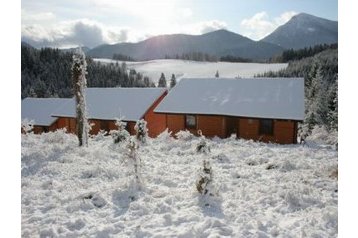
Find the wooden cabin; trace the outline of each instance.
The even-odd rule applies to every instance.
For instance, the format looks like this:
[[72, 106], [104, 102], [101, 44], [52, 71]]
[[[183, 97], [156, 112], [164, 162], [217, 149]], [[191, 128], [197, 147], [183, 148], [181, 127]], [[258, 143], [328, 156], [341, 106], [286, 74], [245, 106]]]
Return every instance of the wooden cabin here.
[[21, 105], [21, 116], [22, 120], [33, 121], [33, 133], [39, 134], [45, 132], [54, 131], [63, 127], [59, 123], [58, 118], [51, 116], [53, 112], [64, 104], [73, 100], [66, 98], [29, 98], [29, 97], [22, 100]]
[[[96, 134], [101, 130], [108, 131], [117, 129], [115, 123], [117, 118], [120, 118], [127, 123], [127, 129], [131, 135], [135, 134], [134, 126], [135, 126], [137, 120], [143, 119], [147, 121], [148, 135], [151, 137], [155, 137], [165, 130], [166, 126], [166, 115], [156, 114], [153, 111], [156, 106], [160, 103], [167, 93], [167, 90], [163, 88], [87, 88], [85, 93], [86, 97], [87, 116], [92, 127], [90, 134]], [[76, 125], [75, 99], [73, 99], [54, 112], [52, 116], [58, 117], [58, 124], [62, 127], [66, 127], [69, 132], [75, 133]]]
[[181, 130], [189, 130], [195, 135], [199, 129], [205, 136], [212, 137], [217, 136], [223, 138], [230, 137], [233, 133], [237, 138], [252, 139], [257, 141], [270, 142], [284, 144], [297, 143], [297, 123], [302, 121], [304, 117], [304, 82], [303, 78], [248, 78], [244, 79], [206, 78], [187, 78], [180, 81], [169, 93], [153, 112], [166, 116], [166, 127], [175, 134], [177, 132]]

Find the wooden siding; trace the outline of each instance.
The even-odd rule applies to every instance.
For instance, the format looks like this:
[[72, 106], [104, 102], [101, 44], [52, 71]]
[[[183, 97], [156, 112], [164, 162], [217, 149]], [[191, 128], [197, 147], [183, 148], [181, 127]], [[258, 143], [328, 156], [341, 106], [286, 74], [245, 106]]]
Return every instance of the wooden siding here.
[[166, 117], [167, 127], [170, 132], [171, 130], [173, 134], [175, 134], [181, 130], [185, 130], [185, 116], [183, 115], [179, 115], [167, 114]]
[[166, 129], [166, 117], [164, 114], [160, 114], [154, 113], [154, 110], [157, 106], [167, 94], [168, 93], [164, 93], [161, 97], [157, 99], [154, 103], [148, 110], [145, 114], [143, 119], [147, 121], [148, 135], [153, 138], [156, 137]]
[[225, 133], [226, 135], [225, 117], [221, 116], [214, 116], [198, 115], [197, 118], [197, 129], [202, 131], [203, 135], [210, 137], [218, 136], [222, 138], [226, 137]]
[[296, 143], [295, 133], [297, 129], [294, 121], [286, 120], [273, 120], [273, 135], [260, 135], [259, 130], [259, 126], [260, 120], [256, 119], [240, 118], [239, 121], [239, 132], [238, 137], [246, 139], [250, 139], [257, 140], [265, 142], [271, 142], [283, 144], [287, 144]]
[[[260, 135], [259, 130], [260, 120], [256, 118], [248, 118], [230, 117], [215, 115], [217, 116], [205, 115], [196, 115], [197, 119], [197, 125], [195, 129], [187, 129], [194, 134], [197, 134], [197, 130], [201, 130], [203, 134], [208, 137], [212, 137], [217, 136], [223, 138], [227, 137], [236, 132], [238, 138], [248, 139], [252, 139], [256, 141], [269, 142], [284, 144], [296, 143], [297, 122], [289, 120], [273, 120], [273, 135]], [[185, 130], [185, 115], [175, 114], [166, 114], [166, 122], [168, 130], [173, 132], [174, 135], [181, 130]]]
[[66, 128], [67, 132], [71, 133], [75, 133], [76, 131], [76, 122], [74, 118], [62, 117], [60, 117], [57, 121], [58, 128]]

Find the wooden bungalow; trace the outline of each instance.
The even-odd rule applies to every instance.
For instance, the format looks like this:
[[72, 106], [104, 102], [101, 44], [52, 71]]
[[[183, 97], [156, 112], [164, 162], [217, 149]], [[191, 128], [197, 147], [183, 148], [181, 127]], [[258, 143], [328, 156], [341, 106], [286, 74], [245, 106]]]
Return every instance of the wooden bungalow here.
[[250, 139], [266, 142], [271, 142], [285, 144], [296, 143], [297, 139], [297, 123], [302, 121], [304, 117], [304, 82], [303, 78], [266, 78], [232, 79], [217, 78], [211, 79], [187, 79], [183, 79], [174, 87], [153, 112], [166, 116], [166, 125], [168, 129], [174, 133], [186, 129], [195, 134], [200, 129], [205, 136], [212, 137], [217, 136], [223, 138], [228, 137], [234, 134], [239, 138]]
[[[147, 121], [148, 133], [150, 137], [154, 137], [160, 134], [166, 127], [165, 115], [157, 114], [153, 112], [154, 109], [167, 93], [167, 90], [163, 88], [86, 88], [86, 104], [89, 122], [92, 124], [91, 134], [96, 134], [101, 130], [108, 131], [117, 129], [115, 122], [116, 118], [121, 118], [123, 122], [127, 122], [127, 129], [130, 134], [135, 134], [134, 127], [137, 120], [143, 119]], [[76, 126], [75, 99], [72, 100], [56, 110], [52, 115], [59, 118], [57, 123], [62, 127], [66, 127], [68, 131], [74, 133]]]
[[61, 98], [24, 98], [21, 103], [21, 116], [22, 120], [27, 120], [33, 122], [33, 132], [37, 134], [44, 132], [54, 131], [61, 127], [57, 118], [50, 115], [58, 108], [72, 100], [73, 99]]

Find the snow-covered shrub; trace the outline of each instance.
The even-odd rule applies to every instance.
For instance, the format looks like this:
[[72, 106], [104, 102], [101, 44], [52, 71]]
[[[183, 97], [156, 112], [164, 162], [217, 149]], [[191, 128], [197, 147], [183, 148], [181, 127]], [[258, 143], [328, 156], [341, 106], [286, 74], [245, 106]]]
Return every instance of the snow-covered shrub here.
[[169, 133], [168, 128], [165, 129], [167, 130], [165, 130], [157, 136], [157, 140], [160, 141], [168, 141], [168, 140], [172, 139], [171, 134], [172, 134], [171, 130]]
[[331, 132], [327, 131], [325, 127], [323, 126], [315, 126], [312, 131], [311, 136], [310, 134], [307, 138], [307, 140], [313, 141], [320, 144], [325, 144], [334, 145], [338, 143], [338, 133], [337, 131], [333, 131]]
[[137, 140], [143, 143], [145, 143], [148, 135], [147, 134], [148, 131], [147, 126], [147, 122], [143, 119], [137, 121], [135, 126], [134, 128], [136, 132], [136, 136]]
[[117, 126], [118, 130], [114, 130], [110, 131], [110, 133], [112, 136], [114, 143], [118, 143], [126, 141], [130, 136], [129, 132], [125, 129], [126, 125], [126, 123], [122, 121], [120, 120], [122, 119], [116, 119], [115, 125]]
[[34, 122], [32, 120], [24, 119], [23, 121], [22, 119], [21, 125], [21, 129], [24, 134], [26, 134], [31, 133], [34, 127], [33, 124], [34, 126]]
[[101, 141], [106, 137], [104, 136], [108, 135], [108, 132], [104, 130], [100, 130], [98, 133], [92, 136], [91, 137], [96, 141]]
[[184, 141], [188, 141], [194, 138], [195, 137], [190, 131], [186, 130], [185, 131], [181, 130], [182, 131], [177, 132], [175, 135], [177, 139]]
[[56, 143], [63, 144], [67, 141], [68, 141], [70, 135], [66, 133], [66, 128], [61, 128], [63, 129], [59, 129], [54, 132], [52, 132], [44, 133], [42, 136], [44, 140], [44, 142], [52, 143], [52, 144]]
[[197, 152], [200, 153], [208, 154], [210, 152], [210, 148], [205, 140], [204, 139], [200, 141], [197, 146], [196, 149]]
[[140, 168], [141, 162], [140, 164], [140, 159], [138, 155], [137, 151], [139, 147], [136, 141], [133, 137], [130, 137], [128, 141], [127, 148], [128, 150], [126, 154], [126, 157], [131, 165], [133, 165], [133, 172], [137, 185], [141, 184], [141, 179]]
[[199, 193], [204, 195], [209, 194], [209, 195], [213, 195], [213, 190], [212, 186], [213, 178], [213, 173], [212, 168], [209, 161], [205, 160], [203, 160], [203, 166], [199, 171], [199, 177], [196, 182], [196, 187]]
[[208, 154], [210, 152], [210, 148], [206, 141], [205, 135], [204, 137], [199, 129], [198, 133], [200, 136], [200, 140], [196, 147], [196, 151], [199, 153]]

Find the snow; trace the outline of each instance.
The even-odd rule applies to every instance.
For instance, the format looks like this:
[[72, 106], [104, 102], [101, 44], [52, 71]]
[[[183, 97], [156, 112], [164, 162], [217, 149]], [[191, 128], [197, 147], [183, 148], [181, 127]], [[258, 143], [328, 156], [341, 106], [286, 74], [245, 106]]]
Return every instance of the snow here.
[[[117, 118], [121, 118], [125, 121], [135, 121], [139, 120], [160, 96], [167, 90], [163, 88], [86, 88], [86, 102], [88, 117], [90, 119], [95, 119], [114, 120]], [[75, 101], [74, 99], [61, 107], [52, 114], [54, 116], [71, 117], [75, 117]]]
[[[248, 63], [213, 62], [200, 62], [184, 60], [166, 59], [157, 60], [134, 62], [126, 62], [128, 69], [133, 69], [149, 77], [152, 81], [157, 83], [162, 72], [164, 73], [167, 81], [168, 86], [172, 74], [174, 73], [178, 82], [182, 78], [203, 78], [214, 77], [217, 70], [220, 76], [225, 78], [248, 77], [252, 77], [255, 75], [270, 71], [277, 71], [286, 68], [288, 64], [285, 63], [281, 64]], [[96, 58], [93, 60], [105, 63], [118, 63], [120, 64], [124, 61], [119, 61], [108, 59]]]
[[22, 121], [24, 120], [33, 121], [34, 125], [45, 126], [49, 126], [58, 119], [51, 116], [52, 112], [58, 108], [72, 100], [73, 99], [59, 98], [26, 98], [21, 101], [21, 117]]
[[[132, 188], [133, 178], [128, 175], [133, 169], [125, 158], [126, 150], [125, 145], [114, 144], [111, 137], [90, 138], [88, 148], [78, 148], [76, 136], [58, 131], [38, 135], [32, 134], [22, 135], [21, 149], [21, 231], [24, 237], [226, 237], [336, 237], [338, 232], [337, 204], [338, 194], [337, 177], [331, 175], [338, 165], [337, 152], [330, 147], [317, 144], [312, 146], [267, 144], [233, 138], [208, 140], [211, 151], [208, 155], [196, 153], [196, 145], [202, 140], [185, 132], [181, 132], [181, 139], [173, 140], [166, 131], [155, 139], [148, 138], [147, 144], [140, 146], [137, 152], [140, 159], [143, 184], [140, 190]], [[198, 172], [202, 165], [203, 156], [210, 161], [213, 172], [213, 185], [218, 193], [214, 196], [203, 196], [198, 193], [195, 186]]]
[[303, 78], [259, 78], [237, 79], [212, 78], [206, 79], [197, 79], [185, 78], [180, 81], [169, 93], [156, 108], [154, 112], [171, 113], [204, 114], [213, 115], [221, 115], [264, 118], [303, 120], [304, 116], [304, 82]]

